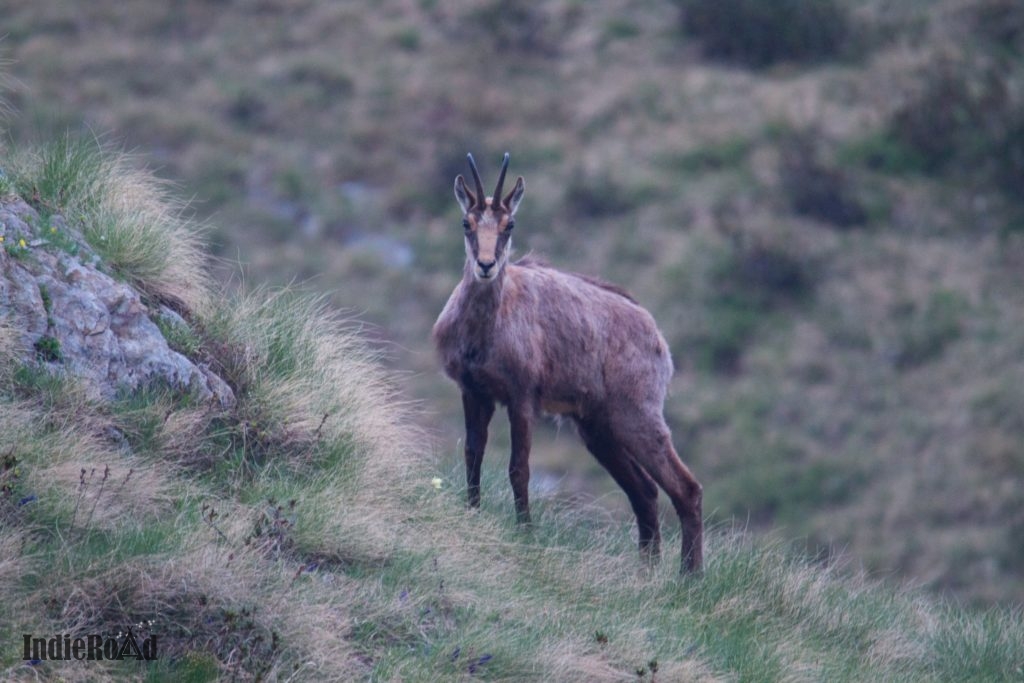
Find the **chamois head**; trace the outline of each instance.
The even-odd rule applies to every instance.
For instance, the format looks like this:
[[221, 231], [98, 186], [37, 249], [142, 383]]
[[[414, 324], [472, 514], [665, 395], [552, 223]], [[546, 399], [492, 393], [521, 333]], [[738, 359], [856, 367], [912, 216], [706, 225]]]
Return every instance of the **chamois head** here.
[[510, 154], [505, 153], [497, 184], [492, 196], [485, 196], [480, 176], [472, 155], [467, 155], [475, 186], [475, 192], [470, 190], [461, 174], [456, 177], [454, 187], [455, 195], [463, 212], [463, 223], [466, 251], [476, 281], [492, 281], [497, 278], [508, 259], [510, 239], [514, 223], [513, 217], [523, 196], [525, 188], [523, 177], [519, 176], [511, 191], [502, 199], [502, 191]]

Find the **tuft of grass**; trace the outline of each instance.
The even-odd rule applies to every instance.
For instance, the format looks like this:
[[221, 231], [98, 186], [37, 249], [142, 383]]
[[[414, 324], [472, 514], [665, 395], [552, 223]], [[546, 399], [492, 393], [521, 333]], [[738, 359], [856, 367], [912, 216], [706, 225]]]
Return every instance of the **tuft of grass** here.
[[92, 211], [99, 205], [102, 192], [102, 183], [106, 162], [100, 141], [95, 138], [78, 137], [66, 133], [53, 139], [36, 150], [24, 152], [15, 157], [15, 186], [20, 194], [35, 205], [47, 220], [51, 214], [66, 211], [81, 213]]
[[[16, 150], [11, 165], [13, 184], [21, 195], [35, 205], [47, 225], [55, 214], [61, 214], [74, 225], [107, 267], [150, 296], [184, 310], [200, 311], [208, 304], [210, 288], [200, 227], [186, 214], [186, 205], [174, 197], [166, 184], [147, 171], [136, 167], [129, 155], [114, 151], [94, 137], [77, 137], [67, 133], [35, 148]], [[59, 235], [59, 230], [52, 235], [67, 250], [68, 237]]]
[[0, 198], [6, 198], [16, 194], [17, 192], [15, 185], [9, 175], [0, 168]]
[[2, 375], [5, 382], [3, 387], [5, 395], [13, 399], [27, 400], [51, 410], [74, 410], [83, 400], [80, 390], [66, 374], [49, 371], [46, 367], [23, 362], [24, 353], [18, 355], [6, 369], [8, 374]]
[[188, 324], [164, 315], [157, 315], [152, 318], [170, 347], [174, 350], [189, 358], [197, 358], [202, 348], [202, 339]]
[[63, 360], [59, 340], [50, 335], [43, 335], [33, 344], [38, 360], [45, 362], [59, 362]]
[[326, 306], [322, 297], [302, 295], [287, 289], [272, 293], [261, 290], [226, 300], [203, 321], [206, 334], [221, 341], [216, 357], [225, 378], [239, 393], [241, 419], [260, 425], [286, 443], [294, 441], [306, 443], [340, 434], [350, 435], [367, 446], [393, 438], [392, 416], [380, 413], [379, 404], [393, 402], [396, 416], [403, 413], [402, 403], [394, 400], [387, 382], [383, 381], [377, 368], [378, 356], [367, 348], [358, 336], [357, 326]]

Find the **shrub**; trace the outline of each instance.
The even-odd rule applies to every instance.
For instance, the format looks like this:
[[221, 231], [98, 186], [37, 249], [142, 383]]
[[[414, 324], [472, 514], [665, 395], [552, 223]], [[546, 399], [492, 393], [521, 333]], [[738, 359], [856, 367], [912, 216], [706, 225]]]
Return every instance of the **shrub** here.
[[605, 171], [588, 176], [581, 171], [572, 175], [565, 189], [565, 204], [572, 213], [591, 217], [604, 217], [624, 214], [636, 208], [643, 200], [638, 191], [627, 188]]
[[812, 278], [807, 266], [802, 260], [784, 248], [756, 239], [739, 242], [717, 265], [712, 274], [718, 292], [726, 299], [742, 300], [756, 306], [770, 307], [804, 298], [812, 289]]
[[1017, 0], [975, 0], [964, 5], [956, 18], [968, 27], [972, 34], [986, 41], [992, 48], [1006, 55], [1019, 54], [1024, 50], [1024, 5]]
[[[905, 103], [894, 111], [881, 138], [893, 149], [899, 150], [907, 168], [933, 174], [962, 171], [976, 182], [988, 183], [1013, 197], [1021, 197], [1024, 185], [1024, 106], [1013, 80], [1020, 78], [1020, 71], [1004, 60], [946, 54], [930, 62], [921, 72], [919, 88]], [[890, 166], [882, 158], [877, 166]]]
[[1000, 137], [997, 152], [994, 158], [994, 179], [998, 186], [1011, 197], [1019, 198], [1024, 197], [1024, 109], [1017, 112], [1014, 119]]
[[713, 372], [729, 374], [737, 371], [742, 354], [755, 333], [774, 312], [785, 306], [805, 301], [814, 290], [814, 276], [808, 264], [783, 246], [749, 236], [735, 235], [729, 247], [711, 255], [709, 269], [705, 277], [707, 289], [702, 302], [704, 324], [692, 339], [688, 339], [682, 346], [693, 349], [698, 367]]
[[973, 148], [979, 149], [988, 145], [986, 132], [991, 126], [990, 116], [1004, 107], [1006, 96], [1005, 83], [994, 73], [976, 74], [982, 77], [975, 80], [966, 64], [948, 57], [931, 63], [922, 74], [920, 91], [895, 112], [890, 122], [890, 131], [894, 138], [919, 153], [925, 172], [938, 172], [959, 153], [972, 156]]
[[694, 341], [693, 345], [698, 366], [709, 371], [726, 374], [734, 373], [738, 368], [744, 350], [760, 322], [762, 315], [756, 308], [735, 300], [724, 299], [710, 302], [707, 306], [707, 320], [706, 329]]
[[835, 0], [676, 0], [681, 10], [683, 31], [699, 40], [707, 57], [757, 68], [781, 62], [811, 62], [837, 57], [847, 44], [850, 31], [850, 21], [844, 7]]
[[867, 221], [867, 212], [851, 191], [849, 181], [844, 173], [838, 169], [825, 166], [819, 161], [815, 142], [810, 134], [796, 134], [783, 141], [780, 169], [782, 189], [792, 208], [797, 214], [840, 227], [846, 228], [861, 225]]
[[[1024, 101], [1018, 84], [1024, 75], [1024, 63], [998, 57], [999, 47], [991, 47], [967, 53], [952, 51], [942, 53], [920, 68], [914, 85], [880, 128], [843, 144], [836, 155], [841, 163], [858, 164], [876, 171], [892, 174], [923, 174], [956, 178], [973, 188], [984, 187], [1001, 192], [1012, 201], [1019, 201], [1024, 195]], [[985, 41], [978, 41], [975, 46], [985, 47]]]

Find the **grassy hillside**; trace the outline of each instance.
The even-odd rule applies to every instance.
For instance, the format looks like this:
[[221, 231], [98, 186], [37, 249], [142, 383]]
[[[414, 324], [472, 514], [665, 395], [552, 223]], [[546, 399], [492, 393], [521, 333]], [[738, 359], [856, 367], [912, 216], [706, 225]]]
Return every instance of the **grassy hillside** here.
[[[975, 613], [912, 591], [878, 584], [849, 569], [815, 564], [776, 545], [721, 527], [710, 533], [704, 578], [678, 578], [677, 557], [643, 570], [629, 538], [631, 522], [595, 506], [569, 507], [543, 500], [535, 529], [526, 533], [510, 523], [508, 487], [498, 469], [486, 472], [483, 510], [469, 513], [462, 504], [461, 465], [451, 458], [438, 459], [366, 341], [318, 298], [294, 292], [259, 290], [217, 297], [205, 282], [180, 279], [202, 270], [202, 251], [178, 252], [188, 263], [107, 260], [104, 266], [150, 293], [158, 287], [189, 293], [178, 302], [189, 324], [166, 333], [180, 351], [215, 366], [235, 391], [237, 405], [223, 410], [165, 386], [148, 386], [105, 404], [87, 400], [72, 381], [17, 359], [9, 320], [0, 327], [0, 610], [0, 678], [7, 680], [343, 680], [734, 681], [813, 680], [1019, 680], [1024, 671], [1024, 619], [1019, 611], [995, 608]], [[18, 187], [55, 188], [32, 199], [37, 208], [68, 213], [66, 241], [18, 247], [17, 259], [79, 239], [103, 254], [97, 220], [121, 225], [119, 254], [144, 252], [152, 236], [148, 216], [174, 216], [174, 203], [153, 188], [151, 177], [87, 140], [22, 150], [0, 188], [7, 197]], [[129, 626], [139, 636], [158, 636], [160, 660], [153, 662], [21, 662], [21, 634], [100, 634], [120, 639]], [[194, 224], [168, 218], [167, 230], [197, 246]], [[133, 197], [133, 201], [103, 209], [96, 196]], [[60, 177], [88, 181], [63, 190], [50, 182]]]
[[[471, 150], [489, 174], [506, 148], [528, 183], [516, 243], [566, 268], [600, 275], [626, 285], [656, 316], [672, 346], [678, 371], [667, 409], [679, 449], [706, 486], [705, 508], [715, 522], [774, 532], [824, 558], [838, 548], [871, 573], [900, 576], [975, 604], [1018, 603], [1024, 598], [1024, 424], [1020, 417], [1024, 371], [1024, 240], [1021, 233], [1024, 166], [1024, 14], [1016, 0], [817, 0], [764, 3], [751, 0], [650, 2], [494, 1], [331, 3], [320, 0], [148, 3], [39, 1], [4, 5], [4, 56], [13, 60], [14, 141], [67, 128], [111, 132], [192, 197], [201, 220], [210, 217], [218, 280], [230, 282], [240, 259], [248, 282], [303, 281], [373, 326], [367, 332], [424, 410], [415, 419], [437, 438], [441, 454], [457, 453], [461, 429], [457, 394], [438, 375], [427, 332], [459, 273], [462, 250], [451, 182]], [[609, 509], [617, 523], [630, 515], [621, 495], [565, 429], [537, 435], [536, 492], [554, 506], [581, 500]], [[506, 437], [498, 430], [489, 461], [501, 468]]]

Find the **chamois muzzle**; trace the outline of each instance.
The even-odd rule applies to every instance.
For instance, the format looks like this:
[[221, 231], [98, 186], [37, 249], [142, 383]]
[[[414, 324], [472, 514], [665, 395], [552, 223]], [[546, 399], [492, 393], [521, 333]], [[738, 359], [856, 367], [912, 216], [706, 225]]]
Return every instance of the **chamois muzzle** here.
[[477, 260], [477, 264], [479, 269], [479, 276], [483, 279], [488, 279], [493, 276], [492, 270], [496, 264], [496, 260], [491, 260], [487, 261], [481, 260]]

